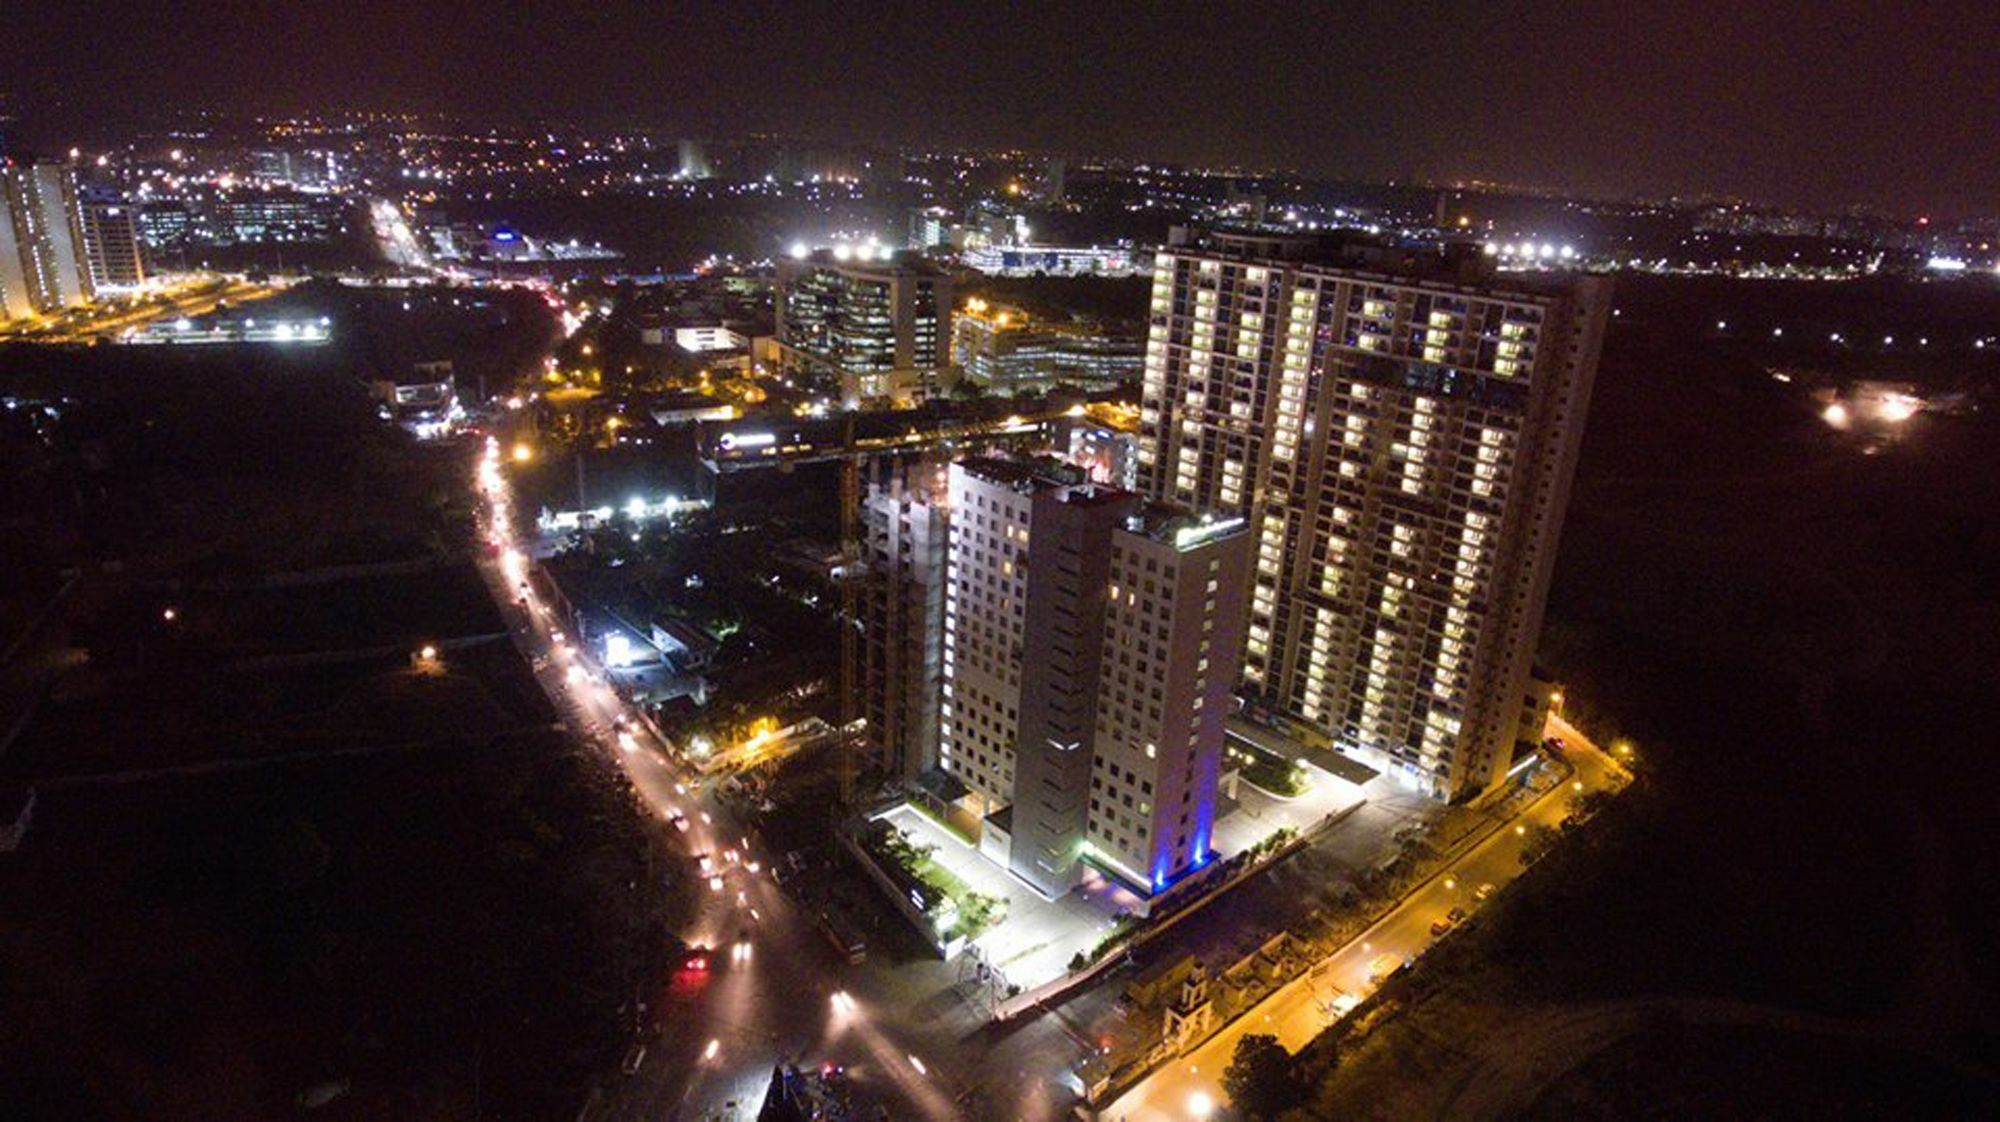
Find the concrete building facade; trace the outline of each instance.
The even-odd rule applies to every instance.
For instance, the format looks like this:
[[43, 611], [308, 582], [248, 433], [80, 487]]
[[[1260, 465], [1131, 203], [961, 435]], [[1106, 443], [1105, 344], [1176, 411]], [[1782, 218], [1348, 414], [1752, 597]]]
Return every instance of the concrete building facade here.
[[75, 172], [67, 165], [48, 160], [0, 167], [0, 318], [12, 319], [48, 313], [89, 303], [95, 294], [85, 248], [83, 221]]
[[925, 458], [886, 457], [869, 464], [871, 475], [860, 515], [863, 566], [866, 574], [859, 596], [861, 713], [866, 723], [862, 749], [868, 766], [880, 775], [913, 782], [937, 764], [939, 712], [943, 671], [944, 609], [947, 534], [945, 463]]
[[145, 282], [145, 270], [139, 244], [136, 208], [124, 203], [88, 202], [82, 207], [82, 226], [84, 249], [92, 285], [97, 291], [136, 288]]
[[940, 766], [968, 788], [982, 818], [1005, 822], [1007, 864], [1018, 877], [1048, 897], [1068, 891], [1090, 860], [1149, 895], [1208, 860], [1225, 720], [1242, 650], [1251, 538], [1244, 519], [1208, 520], [1087, 479], [1079, 469], [1056, 462], [978, 459], [952, 465], [947, 486], [950, 518], [938, 752]]

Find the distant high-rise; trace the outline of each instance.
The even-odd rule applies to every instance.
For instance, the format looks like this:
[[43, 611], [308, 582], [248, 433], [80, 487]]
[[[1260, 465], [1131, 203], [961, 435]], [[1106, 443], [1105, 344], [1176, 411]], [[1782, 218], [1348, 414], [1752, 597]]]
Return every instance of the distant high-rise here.
[[1084, 480], [1080, 470], [1062, 465], [977, 458], [952, 465], [938, 758], [944, 770], [965, 785], [986, 832], [982, 847], [1047, 896], [1073, 888], [1088, 857], [1150, 896], [1209, 858], [1225, 720], [1242, 648], [1251, 540], [1243, 519], [1215, 521]]
[[677, 174], [682, 179], [704, 179], [714, 177], [716, 170], [705, 145], [700, 140], [684, 139], [678, 142], [677, 157], [678, 155]]
[[1243, 679], [1252, 695], [1436, 797], [1464, 798], [1488, 789], [1504, 776], [1519, 739], [1535, 737], [1520, 718], [1608, 309], [1610, 281], [1584, 277], [1557, 288], [1493, 278], [1473, 250], [1423, 264], [1376, 247], [1366, 268], [1321, 238], [1216, 231], [1157, 256], [1141, 416], [1140, 479], [1148, 494], [1252, 518], [1258, 542]]
[[776, 301], [776, 337], [782, 359], [789, 367], [827, 374], [839, 382], [843, 399], [849, 407], [872, 402], [907, 404], [927, 399], [937, 391], [940, 373], [948, 364], [953, 282], [948, 274], [915, 256], [845, 246], [779, 262]]
[[1042, 185], [1042, 193], [1046, 202], [1060, 202], [1065, 199], [1066, 181], [1066, 160], [1058, 157], [1050, 159], [1045, 167]]
[[82, 216], [75, 173], [68, 165], [49, 160], [24, 164], [0, 166], [0, 318], [20, 318], [88, 303], [95, 295], [86, 255]]
[[143, 283], [145, 276], [139, 245], [136, 207], [123, 203], [87, 202], [82, 207], [82, 227], [86, 259], [93, 287], [98, 290], [136, 287]]
[[937, 249], [949, 245], [951, 229], [951, 212], [939, 206], [911, 209], [908, 242], [908, 248], [921, 251]]

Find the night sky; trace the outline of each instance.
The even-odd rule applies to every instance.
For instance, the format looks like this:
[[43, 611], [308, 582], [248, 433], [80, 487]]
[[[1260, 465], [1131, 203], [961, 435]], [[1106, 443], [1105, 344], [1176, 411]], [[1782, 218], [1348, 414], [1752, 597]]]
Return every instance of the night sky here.
[[8, 5], [0, 79], [26, 134], [45, 141], [138, 104], [278, 111], [325, 107], [434, 110], [653, 126], [697, 135], [765, 131], [830, 140], [990, 144], [1262, 166], [1354, 177], [1482, 178], [1579, 192], [1652, 195], [1709, 191], [1810, 206], [1874, 205], [1905, 213], [1989, 212], [2000, 163], [2000, 4], [1953, 1], [1911, 5], [1812, 0], [1617, 3], [1285, 4], [724, 3], [713, 4], [386, 2], [107, 4], [20, 0]]

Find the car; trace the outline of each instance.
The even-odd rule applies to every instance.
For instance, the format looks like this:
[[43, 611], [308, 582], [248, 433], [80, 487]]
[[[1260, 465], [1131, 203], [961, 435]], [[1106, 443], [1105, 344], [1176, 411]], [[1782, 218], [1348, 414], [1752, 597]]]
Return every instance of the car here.
[[686, 832], [689, 828], [689, 822], [684, 813], [676, 812], [670, 816], [670, 820], [676, 829], [682, 832]]
[[1467, 911], [1462, 907], [1455, 907], [1447, 913], [1446, 920], [1449, 924], [1455, 925], [1464, 921], [1467, 917]]
[[1441, 918], [1430, 924], [1430, 932], [1433, 937], [1439, 937], [1451, 930], [1452, 924], [1448, 919]]
[[643, 1064], [647, 1053], [647, 1046], [642, 1043], [635, 1043], [628, 1051], [621, 1065], [621, 1070], [624, 1075], [629, 1077], [635, 1075]]
[[1496, 886], [1489, 881], [1478, 886], [1474, 893], [1475, 899], [1483, 902], [1493, 895], [1496, 890]]

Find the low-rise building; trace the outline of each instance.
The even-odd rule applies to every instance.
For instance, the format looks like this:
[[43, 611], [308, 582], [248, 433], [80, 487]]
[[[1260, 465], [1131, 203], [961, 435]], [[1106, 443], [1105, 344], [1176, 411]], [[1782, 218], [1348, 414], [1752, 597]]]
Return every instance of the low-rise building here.
[[1118, 334], [1094, 324], [1066, 323], [1033, 318], [1023, 310], [972, 298], [953, 320], [953, 360], [966, 380], [991, 392], [1006, 394], [1043, 393], [1061, 383], [1096, 391], [1138, 382], [1143, 371], [1145, 340], [1139, 333]]

